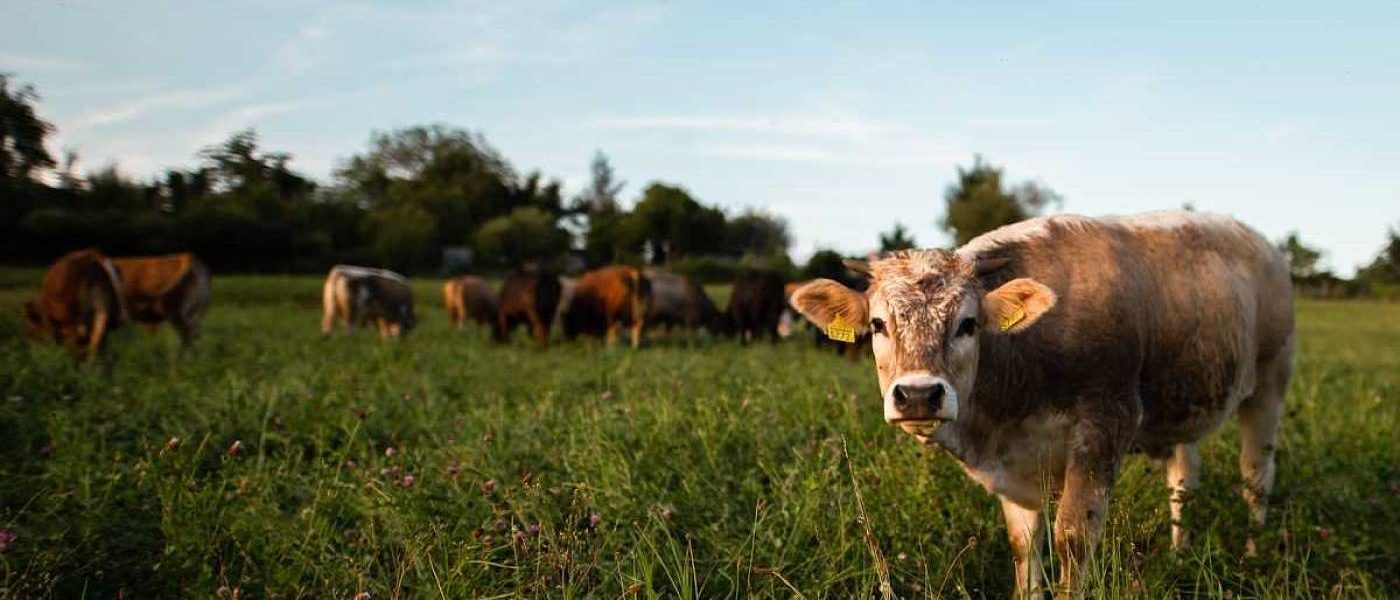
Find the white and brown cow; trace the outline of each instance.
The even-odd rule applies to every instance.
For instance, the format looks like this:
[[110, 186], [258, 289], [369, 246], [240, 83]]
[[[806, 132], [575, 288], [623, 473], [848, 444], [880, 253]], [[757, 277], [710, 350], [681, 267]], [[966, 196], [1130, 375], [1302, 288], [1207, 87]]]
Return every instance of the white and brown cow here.
[[823, 279], [795, 291], [791, 304], [821, 327], [844, 326], [871, 332], [886, 420], [926, 443], [946, 448], [975, 480], [1000, 497], [1015, 558], [1018, 594], [1041, 587], [1041, 570], [1037, 549], [1046, 497], [1060, 498], [1054, 521], [1054, 548], [1061, 562], [1060, 592], [1078, 592], [1083, 560], [1093, 551], [1107, 513], [1109, 494], [1124, 455], [1139, 450], [1164, 461], [1171, 494], [1172, 546], [1180, 547], [1189, 541], [1180, 524], [1181, 511], [1199, 477], [1200, 457], [1195, 444], [1236, 414], [1241, 428], [1243, 493], [1256, 529], [1264, 524], [1266, 499], [1274, 480], [1276, 439], [1295, 346], [1292, 293], [1285, 261], [1266, 239], [1233, 219], [1185, 211], [1099, 219], [1067, 216], [1034, 219], [984, 234], [954, 252], [935, 250], [900, 251], [851, 267], [868, 275], [871, 286], [864, 295]]
[[330, 334], [337, 319], [341, 321], [347, 331], [370, 322], [375, 324], [382, 338], [400, 338], [416, 326], [411, 285], [402, 275], [387, 270], [347, 265], [336, 265], [330, 271], [323, 287], [323, 307], [322, 334]]

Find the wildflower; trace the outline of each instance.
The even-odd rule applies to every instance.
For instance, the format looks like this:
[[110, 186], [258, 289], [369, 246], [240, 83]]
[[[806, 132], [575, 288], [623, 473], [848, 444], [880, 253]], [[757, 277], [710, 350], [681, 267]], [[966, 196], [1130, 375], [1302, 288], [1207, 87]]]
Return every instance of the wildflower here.
[[481, 439], [482, 443], [490, 444], [494, 441], [494, 437], [492, 433], [488, 432], [482, 435]]
[[975, 536], [970, 536], [967, 541], [967, 546], [970, 548], [976, 548], [978, 544], [978, 538]]
[[671, 520], [674, 518], [675, 512], [674, 508], [669, 505], [662, 507], [661, 516], [667, 520]]
[[353, 410], [355, 415], [358, 420], [363, 421], [366, 419], [367, 415], [366, 409], [362, 408], [357, 408]]
[[597, 513], [591, 513], [588, 518], [588, 528], [591, 530], [596, 530], [601, 524], [602, 520], [601, 516]]
[[612, 399], [614, 393], [610, 390], [606, 390], [600, 394], [600, 398], [605, 401]]
[[527, 527], [527, 531], [530, 537], [538, 537], [541, 531], [541, 526], [537, 523], [530, 523]]
[[244, 446], [241, 440], [234, 440], [228, 447], [226, 452], [229, 457], [238, 457], [243, 452]]
[[355, 595], [352, 600], [372, 600], [372, 595], [367, 591], [362, 591]]
[[524, 546], [526, 543], [526, 538], [525, 533], [519, 530], [515, 530], [512, 535], [513, 540], [517, 545]]
[[414, 476], [410, 474], [405, 474], [402, 478], [400, 483], [404, 487], [412, 487], [416, 480]]
[[172, 436], [166, 443], [164, 448], [166, 452], [172, 452], [178, 449], [182, 445], [182, 440], [178, 437]]
[[398, 451], [393, 446], [389, 446], [385, 449], [384, 453], [386, 457], [392, 457], [398, 454]]
[[8, 549], [9, 545], [18, 537], [14, 531], [7, 529], [0, 529], [0, 554], [5, 553]]
[[508, 523], [503, 519], [498, 519], [493, 525], [494, 529], [499, 532], [504, 532], [508, 527]]
[[1323, 527], [1317, 527], [1316, 532], [1319, 537], [1324, 540], [1329, 539], [1332, 533], [1329, 528]]
[[402, 468], [396, 465], [392, 465], [381, 469], [381, 475], [390, 476], [396, 476]]
[[484, 495], [491, 495], [495, 491], [496, 487], [496, 483], [494, 479], [489, 479], [481, 484], [480, 489]]
[[457, 477], [460, 473], [461, 469], [461, 465], [460, 461], [455, 460], [445, 468], [445, 471], [448, 476], [453, 478]]

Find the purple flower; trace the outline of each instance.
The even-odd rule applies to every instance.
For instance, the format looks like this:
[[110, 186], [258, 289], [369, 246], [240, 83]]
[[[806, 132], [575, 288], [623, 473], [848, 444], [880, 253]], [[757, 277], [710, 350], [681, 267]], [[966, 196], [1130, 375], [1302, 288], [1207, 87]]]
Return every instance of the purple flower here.
[[537, 537], [541, 531], [541, 526], [537, 523], [530, 523], [527, 527], [527, 533], [532, 537]]
[[395, 456], [398, 452], [393, 446], [390, 446], [385, 449], [384, 453], [386, 457], [391, 457]]
[[0, 529], [0, 553], [5, 553], [8, 549], [9, 545], [18, 537], [14, 531], [7, 529]]
[[410, 474], [405, 474], [401, 480], [401, 485], [404, 487], [412, 487], [416, 480], [414, 476]]
[[496, 488], [496, 483], [494, 479], [489, 479], [482, 483], [480, 487], [483, 494], [488, 495], [492, 494]]
[[600, 525], [602, 521], [601, 516], [597, 513], [591, 513], [588, 518], [588, 529], [597, 529]]

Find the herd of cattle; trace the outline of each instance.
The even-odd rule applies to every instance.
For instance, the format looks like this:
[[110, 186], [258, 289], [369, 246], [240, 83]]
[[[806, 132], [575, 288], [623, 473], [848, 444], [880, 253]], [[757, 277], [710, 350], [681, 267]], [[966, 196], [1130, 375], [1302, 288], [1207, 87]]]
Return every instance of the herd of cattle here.
[[[1138, 451], [1162, 461], [1167, 478], [1173, 549], [1190, 542], [1181, 517], [1200, 478], [1201, 457], [1196, 444], [1234, 415], [1239, 420], [1243, 493], [1250, 513], [1249, 551], [1263, 522], [1274, 477], [1278, 434], [1296, 346], [1291, 284], [1285, 259], [1264, 237], [1233, 219], [1185, 211], [1098, 219], [1064, 216], [1033, 219], [984, 234], [955, 251], [910, 249], [846, 265], [863, 276], [863, 285], [822, 279], [786, 287], [777, 274], [749, 271], [736, 278], [727, 310], [720, 312], [695, 282], [660, 270], [613, 266], [568, 279], [541, 270], [522, 270], [507, 277], [497, 294], [480, 277], [459, 277], [444, 285], [444, 303], [458, 328], [470, 319], [487, 327], [498, 341], [523, 324], [543, 347], [556, 320], [567, 338], [588, 334], [616, 341], [625, 327], [635, 347], [647, 323], [715, 330], [748, 341], [764, 334], [776, 340], [788, 304], [821, 330], [848, 343], [865, 340], [874, 358], [886, 420], [922, 442], [948, 450], [975, 481], [1000, 498], [1013, 554], [1018, 595], [1043, 587], [1040, 550], [1048, 498], [1056, 499], [1053, 546], [1061, 564], [1059, 590], [1078, 589], [1083, 565], [1103, 531], [1109, 497], [1124, 456]], [[208, 273], [189, 255], [141, 259], [109, 259], [92, 250], [66, 255], [45, 274], [42, 299], [24, 308], [32, 332], [46, 332], [82, 353], [99, 349], [106, 331], [128, 319], [151, 324], [168, 318], [189, 343], [208, 300]], [[348, 327], [374, 323], [382, 336], [401, 336], [416, 325], [410, 285], [401, 275], [377, 269], [339, 266], [325, 280], [323, 330], [328, 334], [338, 319]]]
[[[793, 314], [786, 299], [798, 284], [788, 283], [775, 271], [747, 270], [737, 276], [727, 309], [722, 312], [697, 281], [653, 267], [607, 266], [571, 278], [533, 267], [508, 274], [497, 291], [482, 277], [467, 275], [448, 280], [443, 287], [443, 302], [453, 326], [460, 330], [470, 321], [488, 329], [493, 340], [504, 342], [522, 324], [539, 347], [548, 345], [552, 330], [559, 329], [569, 341], [580, 336], [600, 337], [615, 344], [625, 328], [631, 347], [640, 347], [645, 327], [736, 336], [745, 343], [763, 335], [774, 341], [791, 333]], [[95, 248], [70, 252], [53, 263], [45, 273], [38, 298], [24, 304], [25, 331], [33, 339], [50, 339], [69, 348], [80, 361], [96, 357], [112, 330], [131, 320], [152, 327], [168, 321], [180, 336], [183, 351], [190, 351], [210, 299], [210, 271], [189, 253], [149, 257], [110, 258]], [[340, 324], [346, 331], [373, 326], [382, 338], [400, 338], [417, 326], [413, 290], [407, 278], [390, 270], [339, 264], [331, 269], [323, 285], [322, 333], [329, 334]]]

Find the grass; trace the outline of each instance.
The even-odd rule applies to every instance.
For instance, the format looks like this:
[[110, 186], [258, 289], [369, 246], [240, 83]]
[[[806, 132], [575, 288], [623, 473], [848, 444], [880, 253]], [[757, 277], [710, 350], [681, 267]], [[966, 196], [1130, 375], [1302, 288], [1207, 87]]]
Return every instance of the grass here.
[[[1010, 554], [996, 501], [968, 479], [949, 456], [920, 447], [881, 420], [871, 363], [851, 364], [798, 342], [742, 348], [728, 341], [659, 341], [637, 352], [577, 342], [535, 352], [523, 339], [495, 348], [480, 331], [450, 332], [435, 281], [418, 282], [421, 327], [402, 343], [380, 343], [369, 334], [322, 339], [318, 332], [319, 279], [307, 277], [220, 277], [197, 357], [181, 363], [173, 333], [126, 328], [113, 338], [112, 373], [75, 370], [58, 348], [23, 343], [14, 316], [0, 321], [0, 526], [17, 534], [0, 557], [0, 597], [174, 598], [222, 593], [247, 598], [339, 597], [369, 592], [373, 598], [550, 597], [879, 597], [884, 581], [896, 597], [978, 597], [1010, 595]], [[1400, 305], [1304, 302], [1300, 307], [1301, 350], [1281, 446], [1279, 479], [1263, 558], [1242, 559], [1247, 517], [1237, 491], [1236, 436], [1232, 426], [1204, 445], [1205, 479], [1187, 523], [1196, 531], [1195, 547], [1182, 555], [1170, 554], [1167, 497], [1160, 470], [1139, 456], [1126, 462], [1094, 575], [1098, 597], [1384, 598], [1400, 587], [1400, 428]], [[14, 315], [40, 276], [33, 270], [0, 270], [0, 314]]]

